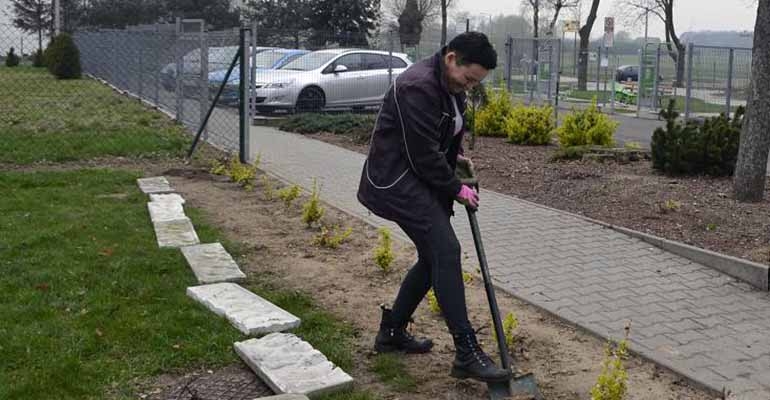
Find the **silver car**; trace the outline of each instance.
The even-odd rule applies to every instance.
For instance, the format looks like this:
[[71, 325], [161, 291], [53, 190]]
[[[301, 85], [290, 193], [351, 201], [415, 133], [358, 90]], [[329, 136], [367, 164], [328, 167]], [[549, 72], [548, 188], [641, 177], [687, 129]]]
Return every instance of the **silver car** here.
[[254, 101], [259, 112], [271, 112], [277, 110], [285, 110], [301, 112], [340, 108], [348, 108], [359, 109], [380, 104], [393, 79], [405, 70], [411, 63], [406, 54], [385, 52], [381, 51], [353, 49], [330, 49], [316, 51], [297, 58], [277, 70], [256, 72], [254, 83], [257, 92]]

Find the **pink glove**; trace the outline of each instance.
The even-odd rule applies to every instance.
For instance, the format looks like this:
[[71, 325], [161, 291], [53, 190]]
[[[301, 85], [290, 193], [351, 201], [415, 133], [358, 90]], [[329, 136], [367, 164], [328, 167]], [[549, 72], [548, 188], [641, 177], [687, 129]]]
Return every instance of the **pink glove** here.
[[479, 199], [477, 191], [466, 185], [462, 185], [461, 188], [456, 197], [457, 201], [466, 206], [470, 207], [474, 209], [478, 208]]

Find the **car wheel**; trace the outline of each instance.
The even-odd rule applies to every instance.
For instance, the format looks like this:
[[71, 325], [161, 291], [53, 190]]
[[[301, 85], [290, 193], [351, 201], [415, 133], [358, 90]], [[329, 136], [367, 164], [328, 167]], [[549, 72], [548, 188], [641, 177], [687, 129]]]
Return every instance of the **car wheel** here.
[[317, 112], [322, 110], [325, 105], [325, 94], [320, 88], [312, 86], [302, 90], [299, 95], [296, 104], [296, 110], [298, 113], [305, 112]]

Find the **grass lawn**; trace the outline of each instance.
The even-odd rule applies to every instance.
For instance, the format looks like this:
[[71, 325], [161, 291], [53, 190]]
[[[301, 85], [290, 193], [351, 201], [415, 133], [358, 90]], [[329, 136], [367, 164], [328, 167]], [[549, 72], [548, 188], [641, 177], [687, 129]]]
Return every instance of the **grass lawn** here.
[[[148, 378], [160, 373], [204, 366], [212, 368], [237, 361], [231, 343], [245, 338], [223, 319], [200, 307], [185, 295], [186, 287], [197, 283], [178, 249], [158, 249], [146, 207], [146, 198], [136, 187], [135, 174], [113, 170], [83, 170], [67, 172], [0, 173], [0, 190], [5, 194], [0, 200], [0, 267], [0, 322], [0, 349], [4, 362], [0, 364], [0, 399], [74, 399], [133, 398], [130, 383], [137, 378]], [[312, 344], [344, 369], [351, 367], [353, 330], [318, 308], [308, 296], [272, 289], [268, 282], [253, 281], [246, 286], [301, 318], [304, 323], [296, 333]], [[222, 241], [219, 232], [205, 224], [201, 215], [187, 208], [202, 242]], [[353, 391], [325, 397], [329, 399], [374, 399], [370, 393]], [[233, 254], [238, 254], [237, 246], [223, 242]]]
[[[608, 102], [609, 104], [611, 93], [608, 91], [601, 91], [599, 92], [590, 90], [586, 91], [573, 90], [567, 93], [567, 97], [575, 99], [587, 100], [591, 100], [596, 97], [598, 103]], [[690, 110], [694, 113], [720, 113], [725, 112], [727, 106], [708, 103], [703, 100], [695, 98], [690, 98]], [[681, 112], [684, 112], [685, 96], [675, 96], [676, 103], [675, 108]], [[662, 107], [666, 107], [671, 96], [665, 96], [661, 101]], [[730, 106], [733, 112], [739, 107], [735, 106]]]
[[595, 96], [598, 103], [609, 102], [611, 98], [611, 91], [606, 91], [584, 90], [586, 91], [578, 90], [572, 90], [566, 93], [566, 97], [576, 99], [591, 101]]
[[0, 104], [3, 110], [0, 114], [0, 163], [28, 164], [41, 161], [56, 162], [92, 159], [98, 157], [112, 156], [156, 158], [183, 155], [191, 142], [190, 136], [184, 134], [183, 128], [158, 113], [150, 113], [137, 101], [118, 95], [106, 86], [90, 79], [70, 80], [56, 80], [44, 69], [25, 67], [9, 68], [0, 66]]

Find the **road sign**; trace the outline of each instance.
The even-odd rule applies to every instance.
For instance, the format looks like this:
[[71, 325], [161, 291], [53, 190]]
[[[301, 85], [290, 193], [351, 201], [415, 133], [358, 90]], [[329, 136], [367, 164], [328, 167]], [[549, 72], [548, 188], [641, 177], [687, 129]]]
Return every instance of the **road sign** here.
[[609, 47], [613, 47], [614, 41], [614, 17], [605, 17], [604, 32], [604, 46]]
[[578, 32], [579, 30], [579, 21], [577, 20], [564, 20], [563, 23], [564, 27], [563, 28], [563, 32]]

